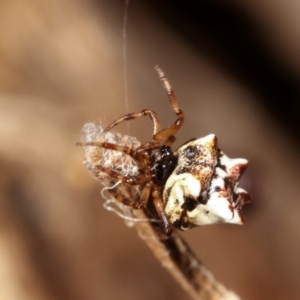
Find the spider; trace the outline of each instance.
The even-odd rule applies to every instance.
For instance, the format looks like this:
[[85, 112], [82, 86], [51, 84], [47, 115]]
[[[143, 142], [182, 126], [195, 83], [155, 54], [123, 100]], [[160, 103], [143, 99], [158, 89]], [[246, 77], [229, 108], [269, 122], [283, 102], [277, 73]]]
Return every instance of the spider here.
[[87, 141], [76, 144], [83, 146], [93, 146], [97, 148], [116, 151], [124, 154], [132, 159], [138, 168], [136, 172], [124, 174], [112, 167], [101, 163], [95, 164], [93, 174], [98, 177], [99, 172], [104, 174], [114, 182], [121, 181], [122, 186], [129, 187], [136, 186], [140, 187], [139, 199], [132, 199], [125, 193], [121, 193], [116, 189], [108, 189], [109, 193], [117, 200], [133, 209], [145, 209], [150, 201], [151, 201], [161, 221], [160, 237], [165, 239], [171, 236], [174, 227], [183, 230], [197, 226], [222, 222], [241, 224], [242, 220], [241, 210], [243, 205], [252, 200], [247, 192], [238, 187], [238, 182], [248, 163], [246, 159], [230, 159], [218, 148], [216, 135], [211, 134], [202, 138], [189, 140], [174, 152], [171, 147], [176, 139], [175, 135], [181, 127], [185, 118], [169, 81], [160, 67], [156, 66], [155, 68], [166, 91], [173, 110], [177, 117], [176, 121], [170, 126], [166, 128], [161, 128], [161, 124], [156, 113], [150, 109], [145, 109], [140, 112], [126, 114], [115, 121], [105, 128], [104, 133], [108, 133], [113, 128], [123, 122], [147, 116], [151, 119], [153, 126], [152, 140], [144, 144], [135, 146], [131, 143], [120, 145], [114, 138], [113, 143], [106, 141]]

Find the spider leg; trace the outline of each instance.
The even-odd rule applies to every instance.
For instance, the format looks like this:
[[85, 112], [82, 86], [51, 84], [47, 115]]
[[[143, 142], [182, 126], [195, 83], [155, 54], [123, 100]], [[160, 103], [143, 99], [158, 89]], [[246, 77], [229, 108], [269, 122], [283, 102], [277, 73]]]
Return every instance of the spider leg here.
[[[119, 151], [129, 156], [133, 159], [134, 159], [137, 164], [139, 168], [143, 169], [144, 167], [144, 161], [141, 162], [138, 158], [140, 155], [145, 156], [149, 155], [145, 150], [153, 146], [153, 143], [148, 143], [137, 148], [138, 149], [133, 149], [129, 147], [117, 145], [117, 144], [102, 142], [77, 142], [76, 145], [83, 146], [91, 146], [112, 150]], [[121, 180], [124, 180], [123, 182], [134, 185], [138, 185], [146, 181], [146, 180], [137, 179], [137, 183], [135, 183], [136, 181], [134, 180], [135, 176], [131, 176], [126, 179], [126, 176], [123, 175], [118, 172], [116, 172], [111, 169], [107, 169], [101, 166], [96, 166], [98, 167], [96, 168], [105, 173], [109, 176], [113, 176], [113, 178]], [[146, 177], [144, 175], [140, 175], [141, 179], [143, 176]], [[120, 178], [121, 175], [123, 179]]]
[[170, 146], [175, 142], [176, 138], [174, 135], [172, 135], [168, 137], [164, 144], [167, 146]]
[[123, 175], [120, 173], [112, 169], [104, 167], [100, 165], [97, 165], [95, 168], [100, 171], [104, 173], [110, 177], [121, 181], [126, 184], [133, 185], [140, 185], [144, 183], [148, 179], [146, 178], [145, 178], [144, 174], [139, 174], [135, 176], [129, 176]]
[[92, 146], [102, 148], [119, 151], [124, 153], [130, 156], [133, 156], [135, 152], [132, 148], [111, 143], [103, 142], [77, 142], [76, 145], [81, 146]]
[[161, 129], [160, 121], [159, 120], [157, 115], [153, 110], [149, 109], [145, 109], [140, 112], [136, 113], [131, 113], [127, 114], [115, 121], [107, 127], [106, 128], [104, 131], [108, 131], [112, 129], [114, 127], [125, 121], [136, 119], [142, 117], [149, 115], [150, 119], [152, 120], [153, 126], [153, 135], [157, 134]]
[[147, 183], [143, 188], [141, 194], [141, 195], [138, 201], [134, 201], [130, 200], [124, 196], [115, 191], [111, 190], [108, 190], [111, 195], [117, 200], [123, 204], [128, 206], [134, 209], [141, 209], [145, 208], [148, 202], [150, 194], [151, 189], [151, 185], [147, 185]]
[[161, 193], [156, 189], [154, 189], [152, 193], [153, 198], [153, 202], [156, 210], [163, 224], [162, 232], [160, 232], [161, 237], [162, 239], [166, 239], [170, 237], [171, 236], [173, 231], [173, 227], [170, 222], [165, 212], [164, 205], [160, 195]]
[[177, 116], [178, 117], [174, 124], [167, 128], [163, 129], [159, 131], [153, 136], [153, 140], [157, 141], [161, 141], [168, 138], [173, 135], [179, 130], [182, 125], [184, 121], [184, 115], [178, 104], [177, 99], [174, 92], [172, 87], [169, 81], [165, 75], [162, 69], [158, 66], [155, 67], [155, 68], [159, 76], [159, 77], [163, 84], [167, 92], [167, 94], [173, 109]]

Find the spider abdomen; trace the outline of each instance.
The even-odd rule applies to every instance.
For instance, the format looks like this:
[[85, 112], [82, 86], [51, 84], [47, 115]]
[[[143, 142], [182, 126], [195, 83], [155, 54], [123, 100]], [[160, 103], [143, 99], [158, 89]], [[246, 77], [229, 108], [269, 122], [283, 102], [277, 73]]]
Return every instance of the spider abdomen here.
[[175, 154], [178, 158], [178, 162], [176, 167], [168, 179], [164, 187], [163, 198], [166, 213], [172, 224], [180, 229], [184, 230], [199, 225], [204, 225], [222, 222], [242, 224], [241, 209], [242, 205], [250, 200], [250, 196], [243, 190], [237, 187], [240, 178], [247, 165], [246, 159], [230, 159], [221, 151], [217, 148], [217, 137], [212, 134], [205, 137], [191, 141], [185, 144], [178, 149]]

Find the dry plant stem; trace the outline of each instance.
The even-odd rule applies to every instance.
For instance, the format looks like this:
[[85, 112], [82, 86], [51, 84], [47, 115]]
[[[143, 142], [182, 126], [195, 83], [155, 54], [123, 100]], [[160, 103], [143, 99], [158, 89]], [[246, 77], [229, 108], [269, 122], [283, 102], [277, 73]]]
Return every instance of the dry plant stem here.
[[[154, 254], [161, 263], [189, 295], [193, 300], [237, 300], [241, 298], [228, 289], [214, 278], [210, 271], [207, 270], [197, 258], [183, 239], [175, 232], [173, 233], [172, 237], [166, 240], [159, 239], [157, 232], [151, 223], [152, 222], [136, 222], [135, 225], [141, 238], [145, 241]], [[134, 210], [133, 212], [137, 218], [148, 218], [143, 210]]]

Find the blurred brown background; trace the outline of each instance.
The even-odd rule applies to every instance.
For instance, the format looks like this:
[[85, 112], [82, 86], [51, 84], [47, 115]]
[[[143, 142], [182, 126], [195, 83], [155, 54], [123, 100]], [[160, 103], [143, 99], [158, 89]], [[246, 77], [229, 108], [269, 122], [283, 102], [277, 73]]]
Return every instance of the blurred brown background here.
[[[49, 1], [27, 0], [1, 0], [0, 5], [0, 260], [0, 300], [76, 299], [187, 299], [186, 295], [154, 258], [134, 229], [127, 228], [119, 217], [103, 209], [99, 183], [92, 178], [82, 163], [83, 151], [73, 145], [80, 139], [80, 131], [84, 123], [100, 119], [107, 124], [125, 113], [122, 56], [122, 30], [124, 2], [120, 0], [59, 0]], [[153, 68], [157, 63], [165, 70], [174, 87], [187, 120], [177, 137], [177, 146], [189, 139], [213, 133], [218, 135], [221, 147], [229, 157], [244, 157], [250, 160], [250, 166], [244, 177], [243, 186], [251, 192], [255, 201], [246, 208], [244, 227], [225, 225], [198, 228], [184, 233], [192, 248], [218, 279], [246, 299], [299, 299], [300, 287], [300, 242], [299, 155], [300, 3], [293, 1], [244, 0], [240, 1], [189, 0], [175, 1], [143, 1], [131, 0], [128, 19], [128, 70], [129, 112], [150, 108], [156, 110], [166, 127], [175, 120], [163, 89]], [[148, 119], [131, 122], [130, 132], [144, 142], [150, 139], [151, 127]], [[126, 126], [120, 126], [119, 130], [126, 133]]]

